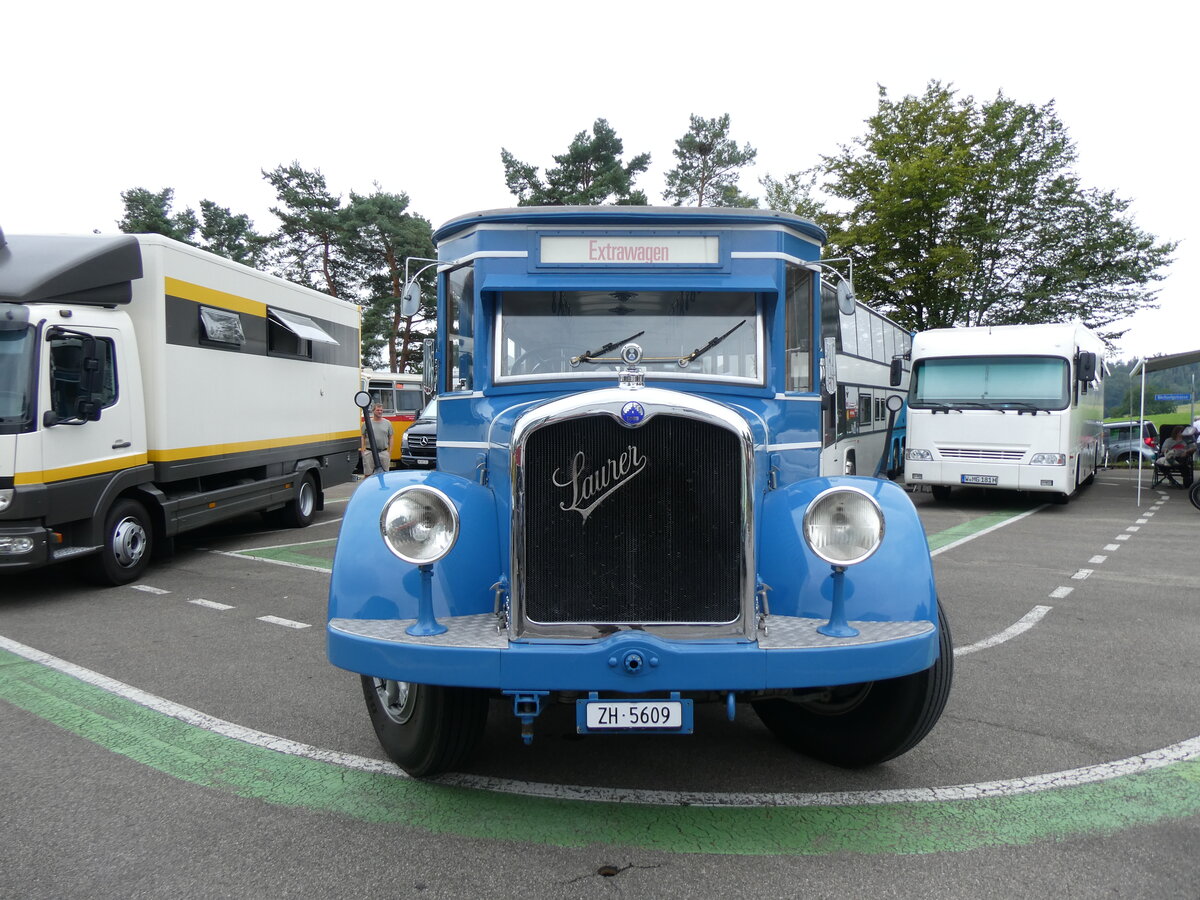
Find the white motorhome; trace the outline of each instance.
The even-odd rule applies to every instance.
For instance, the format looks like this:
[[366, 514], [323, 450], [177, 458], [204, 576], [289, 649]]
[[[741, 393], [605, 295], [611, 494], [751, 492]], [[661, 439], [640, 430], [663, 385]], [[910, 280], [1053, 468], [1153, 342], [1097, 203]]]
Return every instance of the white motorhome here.
[[1049, 493], [1055, 501], [1066, 502], [1082, 483], [1090, 483], [1102, 459], [1103, 375], [1103, 342], [1080, 322], [1069, 323], [938, 329], [918, 333], [913, 341], [904, 474], [910, 486], [928, 486], [939, 501], [948, 498], [953, 485]]
[[359, 307], [159, 236], [9, 236], [0, 235], [0, 571], [29, 569], [82, 556], [99, 582], [118, 585], [138, 579], [155, 549], [166, 549], [179, 533], [243, 513], [269, 511], [287, 524], [303, 527], [322, 506], [325, 488], [350, 479], [359, 443], [359, 413], [352, 401], [359, 386]]

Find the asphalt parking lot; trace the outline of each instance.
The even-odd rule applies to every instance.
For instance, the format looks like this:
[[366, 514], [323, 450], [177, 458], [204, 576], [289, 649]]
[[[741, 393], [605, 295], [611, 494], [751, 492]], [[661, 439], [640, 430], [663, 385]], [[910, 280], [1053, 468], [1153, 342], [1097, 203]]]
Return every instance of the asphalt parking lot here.
[[0, 786], [6, 814], [0, 833], [1, 896], [525, 896], [710, 896], [744, 890], [764, 896], [1197, 897], [1200, 880], [1200, 706], [1197, 702], [1200, 576], [1196, 538], [1200, 515], [1178, 491], [1143, 491], [1139, 505], [1133, 472], [1108, 470], [1067, 506], [1045, 505], [1035, 497], [963, 490], [944, 503], [912, 494], [930, 540], [939, 590], [953, 628], [957, 676], [947, 711], [929, 738], [908, 755], [869, 770], [845, 771], [797, 757], [781, 747], [747, 710], [730, 723], [720, 709], [700, 709], [692, 737], [578, 737], [569, 710], [550, 710], [527, 748], [510, 713], [494, 702], [482, 755], [468, 769], [431, 784], [402, 778], [384, 761], [366, 717], [357, 679], [328, 665], [323, 656], [324, 603], [342, 496], [335, 495], [312, 528], [274, 533], [252, 518], [188, 537], [137, 586], [100, 591], [79, 584], [66, 572], [12, 579], [0, 610], [0, 737], [10, 773]]

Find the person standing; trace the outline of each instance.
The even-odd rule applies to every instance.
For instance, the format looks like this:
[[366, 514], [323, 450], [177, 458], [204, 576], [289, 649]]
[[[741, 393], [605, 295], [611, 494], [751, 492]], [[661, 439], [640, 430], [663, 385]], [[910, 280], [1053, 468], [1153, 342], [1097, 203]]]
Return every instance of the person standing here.
[[382, 405], [377, 403], [373, 406], [371, 418], [364, 424], [362, 435], [363, 473], [364, 477], [372, 474], [375, 469], [371, 446], [367, 436], [367, 427], [371, 428], [378, 448], [382, 471], [387, 472], [390, 468], [390, 450], [393, 433], [393, 427], [391, 422], [383, 417], [383, 410]]

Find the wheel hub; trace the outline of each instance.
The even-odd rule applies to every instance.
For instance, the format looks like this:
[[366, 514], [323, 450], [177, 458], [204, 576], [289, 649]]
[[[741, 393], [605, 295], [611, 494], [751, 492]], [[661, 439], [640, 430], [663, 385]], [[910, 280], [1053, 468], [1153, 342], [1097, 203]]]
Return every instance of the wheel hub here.
[[137, 565], [145, 553], [147, 544], [147, 535], [144, 527], [136, 518], [128, 517], [119, 522], [114, 530], [113, 543], [113, 554], [118, 564], [124, 568], [129, 568]]

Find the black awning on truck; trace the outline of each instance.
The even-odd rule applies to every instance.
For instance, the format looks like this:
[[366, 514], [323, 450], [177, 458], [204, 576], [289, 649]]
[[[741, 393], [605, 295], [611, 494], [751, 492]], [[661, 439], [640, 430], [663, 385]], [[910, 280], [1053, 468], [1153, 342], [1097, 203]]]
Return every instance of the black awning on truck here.
[[132, 294], [131, 281], [143, 275], [139, 242], [133, 235], [100, 236], [9, 235], [0, 249], [0, 301], [23, 303], [45, 301], [108, 306], [130, 303]]

